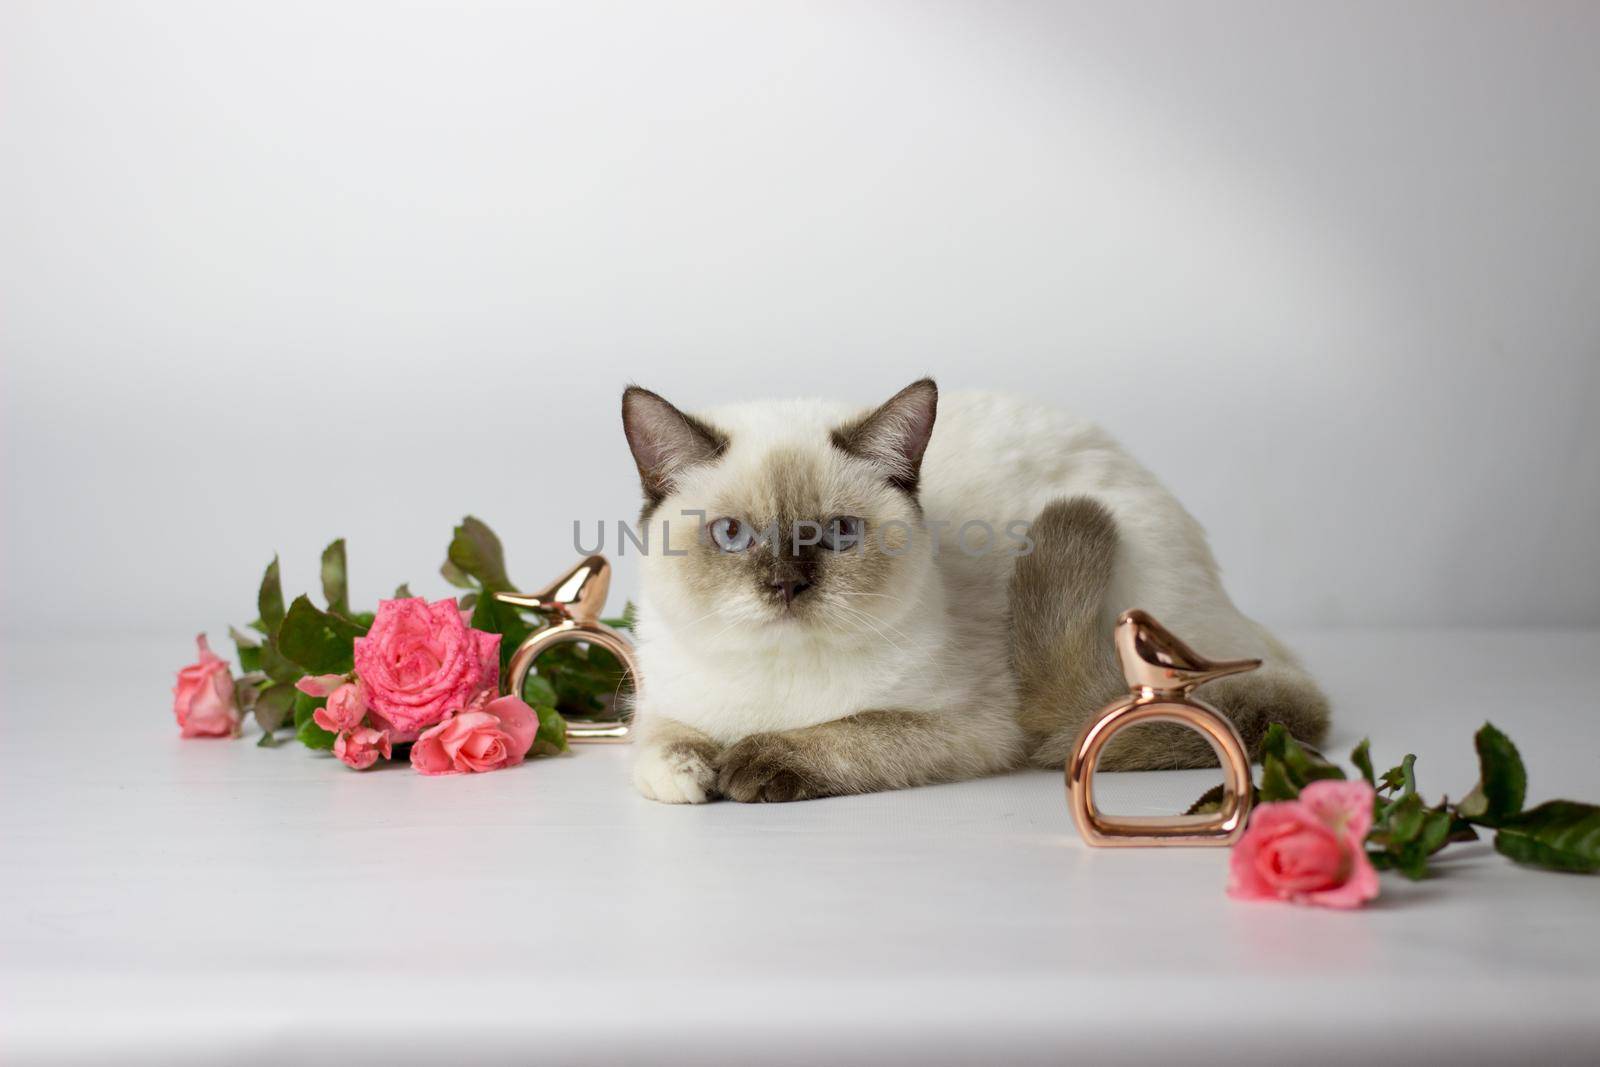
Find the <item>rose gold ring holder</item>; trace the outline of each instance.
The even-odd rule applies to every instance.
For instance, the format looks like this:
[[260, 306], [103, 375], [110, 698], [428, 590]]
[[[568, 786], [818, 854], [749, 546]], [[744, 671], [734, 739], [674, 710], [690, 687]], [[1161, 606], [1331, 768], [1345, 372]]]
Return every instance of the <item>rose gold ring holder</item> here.
[[[559, 643], [581, 642], [602, 648], [616, 657], [637, 689], [640, 674], [631, 644], [618, 632], [600, 621], [610, 584], [610, 565], [602, 555], [592, 555], [542, 590], [531, 594], [498, 592], [495, 599], [510, 605], [535, 610], [552, 617], [553, 623], [526, 638], [512, 656], [507, 674], [505, 693], [521, 694], [527, 675], [541, 654]], [[595, 722], [568, 721], [567, 734], [570, 741], [586, 743], [617, 743], [631, 741], [631, 727], [628, 720], [619, 716], [616, 720]]]
[[[1261, 660], [1212, 661], [1200, 656], [1144, 612], [1134, 609], [1121, 615], [1115, 628], [1115, 645], [1131, 694], [1105, 707], [1080, 735], [1066, 772], [1067, 795], [1074, 820], [1085, 842], [1092, 846], [1229, 846], [1243, 834], [1252, 800], [1250, 760], [1237, 730], [1221, 713], [1190, 695], [1196, 687], [1220, 677], [1259, 668]], [[1122, 729], [1144, 722], [1167, 722], [1185, 726], [1204, 736], [1217, 755], [1224, 777], [1220, 809], [1216, 814], [1159, 816], [1112, 816], [1099, 811], [1094, 801], [1094, 777], [1102, 748]]]

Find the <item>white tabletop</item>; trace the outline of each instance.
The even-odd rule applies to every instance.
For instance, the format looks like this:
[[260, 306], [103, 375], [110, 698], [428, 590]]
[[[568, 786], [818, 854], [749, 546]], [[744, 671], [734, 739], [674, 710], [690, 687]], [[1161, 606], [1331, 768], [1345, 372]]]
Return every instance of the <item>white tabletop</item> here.
[[[180, 740], [169, 713], [171, 675], [192, 650], [183, 638], [8, 644], [5, 671], [0, 872], [0, 1048], [7, 1063], [504, 1062], [680, 1063], [1194, 1061], [1594, 1062], [1600, 1036], [1600, 878], [1519, 870], [1483, 844], [1452, 847], [1434, 879], [1415, 885], [1385, 874], [1381, 899], [1359, 914], [1233, 901], [1223, 896], [1226, 854], [1218, 850], [1088, 850], [1071, 829], [1059, 775], [1039, 772], [897, 793], [770, 806], [664, 807], [638, 798], [626, 783], [626, 749], [596, 746], [487, 776], [426, 779], [400, 765], [360, 775], [298, 747]], [[1461, 793], [1475, 781], [1470, 733], [1488, 717], [1517, 740], [1530, 770], [1530, 802], [1558, 796], [1600, 801], [1599, 636], [1596, 632], [1301, 633], [1297, 643], [1336, 698], [1338, 753], [1369, 732], [1381, 767], [1414, 750], [1423, 791]], [[1210, 771], [1107, 776], [1107, 808], [1175, 811], [1213, 781]]]

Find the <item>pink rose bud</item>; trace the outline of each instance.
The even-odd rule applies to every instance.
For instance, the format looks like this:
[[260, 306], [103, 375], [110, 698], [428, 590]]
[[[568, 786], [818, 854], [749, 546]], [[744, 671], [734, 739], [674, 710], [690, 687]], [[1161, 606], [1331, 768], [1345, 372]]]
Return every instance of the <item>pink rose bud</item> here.
[[335, 674], [325, 675], [305, 675], [295, 682], [295, 688], [313, 697], [323, 697], [328, 696], [340, 686], [346, 682], [346, 676]]
[[373, 723], [389, 729], [395, 742], [411, 741], [453, 712], [460, 709], [480, 690], [498, 688], [500, 635], [474, 630], [466, 625], [456, 602], [448, 598], [431, 604], [421, 597], [381, 601], [374, 623], [367, 634], [354, 642], [355, 665]]
[[1245, 900], [1281, 900], [1340, 908], [1354, 908], [1379, 895], [1377, 875], [1366, 855], [1364, 844], [1372, 819], [1374, 791], [1368, 783], [1325, 780], [1306, 785], [1297, 800], [1260, 805], [1252, 814], [1246, 833], [1231, 851], [1228, 895]]
[[323, 729], [336, 734], [352, 731], [360, 726], [367, 711], [367, 706], [359, 683], [345, 683], [334, 689], [328, 696], [326, 705], [313, 711], [313, 720]]
[[228, 663], [210, 651], [205, 635], [201, 634], [196, 639], [199, 656], [198, 661], [181, 669], [174, 690], [174, 713], [184, 738], [237, 736], [241, 716], [234, 703], [234, 683]]
[[390, 737], [386, 732], [366, 727], [361, 727], [339, 734], [335, 741], [333, 750], [336, 757], [353, 769], [363, 770], [373, 765], [380, 756], [385, 759], [391, 758], [392, 750]]

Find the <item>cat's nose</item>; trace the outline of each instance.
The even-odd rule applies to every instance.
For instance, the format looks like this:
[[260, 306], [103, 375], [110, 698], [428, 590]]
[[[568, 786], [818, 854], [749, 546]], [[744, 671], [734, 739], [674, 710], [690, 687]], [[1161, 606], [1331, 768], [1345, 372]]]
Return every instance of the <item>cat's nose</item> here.
[[780, 594], [786, 606], [791, 604], [801, 593], [810, 587], [811, 583], [800, 580], [789, 579], [773, 580], [770, 584], [772, 589]]

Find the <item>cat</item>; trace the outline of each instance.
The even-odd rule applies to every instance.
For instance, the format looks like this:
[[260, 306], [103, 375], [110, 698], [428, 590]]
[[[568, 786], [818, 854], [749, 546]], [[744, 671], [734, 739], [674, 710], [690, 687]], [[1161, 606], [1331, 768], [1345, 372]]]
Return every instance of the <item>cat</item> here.
[[[1206, 655], [1264, 658], [1261, 670], [1211, 683], [1204, 698], [1230, 717], [1254, 752], [1271, 721], [1313, 745], [1324, 739], [1328, 702], [1286, 647], [1232, 605], [1199, 525], [1158, 481], [1096, 426], [999, 394], [952, 394], [941, 405], [936, 383], [923, 378], [871, 411], [815, 400], [752, 403], [690, 416], [650, 391], [631, 385], [622, 396], [623, 425], [645, 495], [638, 529], [646, 546], [636, 626], [642, 682], [636, 705], [635, 786], [647, 798], [670, 803], [793, 801], [972, 778], [1026, 765], [1060, 769], [1088, 717], [1126, 688], [1112, 653], [1112, 622], [1126, 608], [1143, 607]], [[1103, 750], [1102, 770], [1214, 766], [1210, 745], [1187, 728], [1158, 724], [1126, 730]]]

